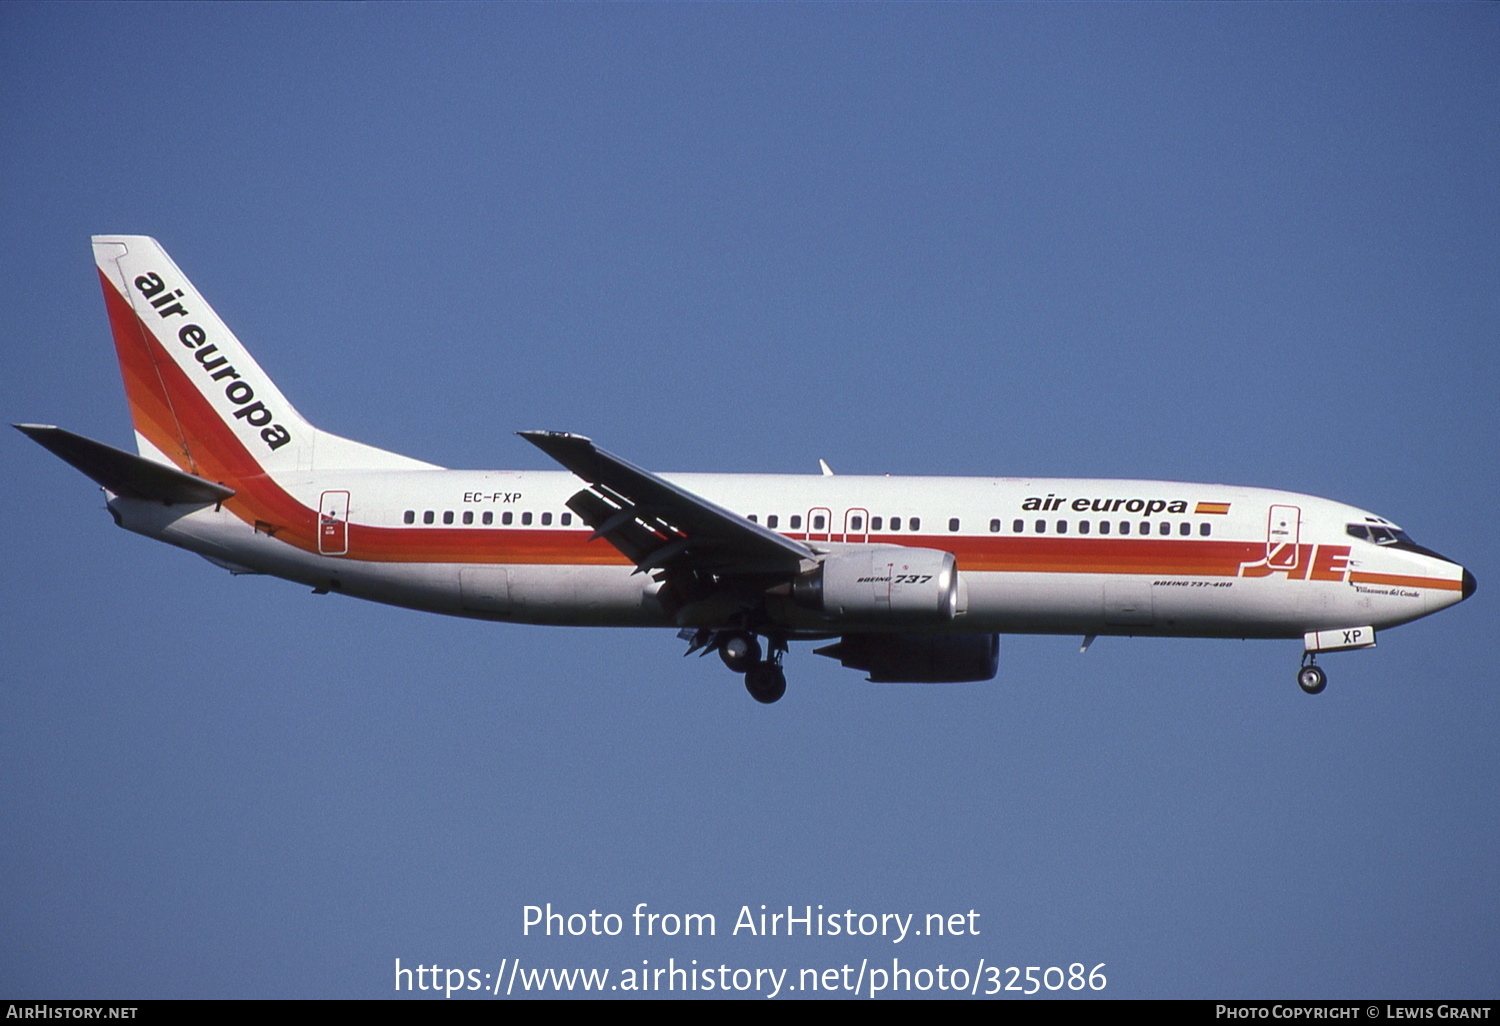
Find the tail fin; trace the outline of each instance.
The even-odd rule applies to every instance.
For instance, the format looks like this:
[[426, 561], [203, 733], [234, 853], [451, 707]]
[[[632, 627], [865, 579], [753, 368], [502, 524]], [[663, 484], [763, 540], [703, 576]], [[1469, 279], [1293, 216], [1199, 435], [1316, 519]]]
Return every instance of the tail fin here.
[[141, 455], [213, 481], [263, 473], [328, 469], [429, 469], [432, 465], [319, 431], [297, 412], [156, 241], [144, 236], [94, 236], [93, 247]]

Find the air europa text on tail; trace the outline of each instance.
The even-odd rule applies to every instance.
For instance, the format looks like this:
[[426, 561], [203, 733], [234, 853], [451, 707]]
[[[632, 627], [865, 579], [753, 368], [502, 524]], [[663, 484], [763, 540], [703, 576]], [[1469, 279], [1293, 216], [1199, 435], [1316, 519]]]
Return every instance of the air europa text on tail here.
[[[238, 408], [232, 412], [234, 417], [260, 429], [260, 437], [272, 451], [291, 441], [291, 435], [284, 426], [274, 423], [274, 415], [262, 402], [256, 399], [254, 390], [219, 351], [217, 345], [210, 342], [204, 329], [196, 323], [186, 323], [178, 331], [178, 339], [185, 346], [194, 350], [195, 358], [213, 381], [227, 381], [224, 391], [226, 397]], [[189, 314], [180, 301], [183, 296], [182, 289], [170, 290], [158, 273], [150, 272], [135, 277], [134, 285], [163, 320], [175, 315], [187, 318]]]

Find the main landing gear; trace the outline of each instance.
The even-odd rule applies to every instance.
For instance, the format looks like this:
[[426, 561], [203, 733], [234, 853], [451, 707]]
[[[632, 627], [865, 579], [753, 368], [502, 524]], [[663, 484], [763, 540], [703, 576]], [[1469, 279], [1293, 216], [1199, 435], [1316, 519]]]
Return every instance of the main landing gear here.
[[1299, 687], [1307, 694], [1314, 695], [1321, 693], [1325, 689], [1327, 682], [1326, 673], [1316, 665], [1316, 654], [1312, 652], [1304, 652], [1302, 665], [1298, 672], [1297, 679]]
[[780, 661], [787, 649], [784, 641], [775, 640], [771, 642], [769, 657], [763, 659], [761, 647], [755, 636], [745, 631], [726, 634], [718, 646], [721, 659], [731, 671], [744, 674], [746, 691], [757, 701], [764, 704], [774, 703], [782, 697], [786, 690], [786, 676]]
[[748, 668], [745, 674], [745, 687], [753, 699], [764, 704], [770, 704], [779, 700], [786, 692], [786, 679], [784, 669], [777, 663], [767, 661], [756, 664]]
[[785, 641], [778, 638], [768, 639], [770, 651], [768, 656], [763, 656], [762, 646], [755, 634], [743, 630], [715, 631], [704, 629], [695, 632], [683, 631], [682, 636], [691, 642], [687, 654], [701, 650], [703, 654], [716, 650], [727, 669], [744, 676], [746, 690], [758, 703], [769, 704], [778, 701], [786, 692], [786, 675], [781, 663], [787, 648]]

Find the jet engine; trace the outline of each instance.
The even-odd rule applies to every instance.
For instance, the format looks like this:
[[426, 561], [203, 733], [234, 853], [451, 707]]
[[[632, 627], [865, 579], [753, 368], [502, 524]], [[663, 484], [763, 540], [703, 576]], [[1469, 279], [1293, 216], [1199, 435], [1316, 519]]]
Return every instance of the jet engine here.
[[918, 624], [947, 622], [954, 617], [958, 599], [958, 573], [954, 556], [948, 552], [922, 548], [882, 547], [841, 552], [830, 555], [816, 568], [792, 581], [792, 600], [798, 605], [838, 619], [859, 622], [885, 622]]

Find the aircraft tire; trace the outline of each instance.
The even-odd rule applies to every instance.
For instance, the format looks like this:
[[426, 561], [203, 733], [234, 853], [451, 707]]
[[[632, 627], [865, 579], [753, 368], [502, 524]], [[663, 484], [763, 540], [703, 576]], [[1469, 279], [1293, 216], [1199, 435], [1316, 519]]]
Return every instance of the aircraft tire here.
[[784, 670], [778, 665], [762, 662], [750, 667], [745, 674], [745, 686], [752, 698], [763, 704], [770, 704], [776, 702], [784, 695], [786, 688], [786, 679]]
[[1327, 680], [1325, 672], [1319, 667], [1315, 665], [1303, 666], [1299, 671], [1297, 679], [1299, 687], [1307, 694], [1314, 695], [1321, 693], [1326, 688]]

